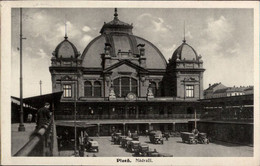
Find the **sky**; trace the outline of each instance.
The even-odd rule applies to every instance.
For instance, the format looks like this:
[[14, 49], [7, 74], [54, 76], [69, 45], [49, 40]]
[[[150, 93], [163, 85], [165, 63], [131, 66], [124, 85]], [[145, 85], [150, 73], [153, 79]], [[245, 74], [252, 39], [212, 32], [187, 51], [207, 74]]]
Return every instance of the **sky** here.
[[[184, 21], [185, 23], [185, 36], [187, 43], [193, 47], [202, 57], [204, 67], [206, 70], [204, 73], [204, 90], [211, 84], [220, 82], [227, 86], [246, 86], [253, 85], [254, 66], [253, 17], [253, 10], [249, 9], [211, 9], [163, 8], [118, 8], [118, 16], [120, 20], [129, 24], [133, 23], [133, 34], [146, 39], [153, 43], [160, 50], [167, 60], [171, 57], [176, 48], [181, 45], [184, 35]], [[51, 75], [49, 69], [51, 62], [52, 53], [58, 44], [64, 40], [65, 28], [65, 21], [67, 25], [68, 38], [77, 48], [82, 53], [91, 40], [98, 36], [100, 30], [105, 22], [113, 21], [114, 8], [23, 8], [23, 37], [27, 38], [23, 42], [23, 89], [24, 97], [35, 96], [40, 94], [40, 79], [42, 82], [42, 94], [52, 93]], [[12, 35], [11, 76], [12, 96], [19, 96], [19, 65], [20, 61], [19, 44], [19, 24], [20, 12], [18, 8], [12, 8]]]

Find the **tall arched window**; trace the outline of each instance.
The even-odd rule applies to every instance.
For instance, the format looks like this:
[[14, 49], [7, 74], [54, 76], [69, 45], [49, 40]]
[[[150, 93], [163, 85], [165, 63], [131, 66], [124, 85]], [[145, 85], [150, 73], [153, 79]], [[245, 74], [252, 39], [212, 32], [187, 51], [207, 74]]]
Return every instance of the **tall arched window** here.
[[126, 97], [129, 92], [135, 93], [137, 96], [138, 88], [138, 84], [136, 79], [129, 77], [119, 77], [121, 78], [114, 79], [113, 83], [114, 87], [114, 90], [117, 96], [122, 97]]
[[133, 78], [131, 78], [131, 92], [136, 94], [137, 96], [138, 91], [138, 87], [137, 80]]
[[92, 96], [92, 85], [90, 81], [86, 81], [84, 84], [84, 96], [88, 97]]
[[114, 91], [117, 97], [121, 96], [120, 95], [120, 79], [118, 78], [113, 81]]
[[130, 82], [129, 77], [121, 77], [121, 97], [126, 97], [129, 92], [130, 92]]
[[101, 97], [101, 83], [99, 81], [95, 81], [94, 84], [94, 97]]
[[163, 96], [163, 84], [161, 80], [158, 84], [157, 95], [159, 97]]
[[151, 82], [150, 84], [150, 88], [151, 88], [154, 96], [157, 96], [157, 92], [156, 83], [155, 82]]

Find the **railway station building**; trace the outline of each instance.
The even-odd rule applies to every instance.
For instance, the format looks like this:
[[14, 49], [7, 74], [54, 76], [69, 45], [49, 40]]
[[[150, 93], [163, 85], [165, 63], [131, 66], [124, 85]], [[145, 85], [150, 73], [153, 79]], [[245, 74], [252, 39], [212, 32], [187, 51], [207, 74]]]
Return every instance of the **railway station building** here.
[[49, 70], [51, 74], [52, 82], [52, 92], [58, 92], [63, 91], [63, 95], [59, 104], [55, 106], [55, 116], [56, 124], [68, 126], [76, 120], [78, 126], [83, 128], [88, 126], [89, 133], [97, 133], [100, 135], [110, 135], [113, 130], [119, 130], [123, 132], [129, 131], [142, 133], [146, 130], [179, 131], [184, 130], [188, 130], [188, 121], [193, 121], [200, 118], [199, 100], [203, 98], [203, 75], [204, 71], [202, 57], [198, 55], [194, 48], [187, 43], [186, 40], [180, 41], [180, 45], [177, 49], [173, 51], [172, 57], [167, 61], [159, 49], [149, 41], [132, 33], [134, 25], [120, 21], [116, 8], [113, 20], [104, 24], [101, 28], [100, 35], [93, 39], [90, 43], [86, 43], [86, 47], [81, 54], [77, 48], [66, 34], [63, 41], [57, 45], [53, 53]]

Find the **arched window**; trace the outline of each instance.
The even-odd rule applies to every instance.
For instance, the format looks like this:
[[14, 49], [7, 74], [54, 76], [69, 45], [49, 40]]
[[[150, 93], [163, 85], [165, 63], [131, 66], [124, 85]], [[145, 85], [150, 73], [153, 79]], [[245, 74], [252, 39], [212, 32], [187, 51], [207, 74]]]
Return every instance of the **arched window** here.
[[94, 84], [94, 97], [101, 97], [101, 83], [99, 81], [95, 81]]
[[151, 88], [154, 96], [157, 96], [157, 92], [156, 83], [155, 82], [151, 82], [150, 84], [150, 88]]
[[129, 77], [121, 77], [121, 97], [126, 97], [129, 92], [130, 92], [130, 82]]
[[138, 91], [138, 87], [137, 80], [133, 78], [131, 78], [131, 92], [137, 95]]
[[86, 81], [84, 84], [84, 96], [88, 97], [92, 96], [92, 85], [90, 81]]
[[138, 84], [136, 79], [129, 77], [119, 77], [121, 78], [114, 79], [113, 83], [115, 94], [119, 97], [126, 97], [129, 92], [135, 93], [137, 96], [138, 88]]
[[113, 81], [114, 91], [117, 97], [121, 96], [120, 95], [120, 79], [118, 78]]
[[163, 84], [161, 80], [158, 84], [157, 95], [159, 97], [163, 96]]

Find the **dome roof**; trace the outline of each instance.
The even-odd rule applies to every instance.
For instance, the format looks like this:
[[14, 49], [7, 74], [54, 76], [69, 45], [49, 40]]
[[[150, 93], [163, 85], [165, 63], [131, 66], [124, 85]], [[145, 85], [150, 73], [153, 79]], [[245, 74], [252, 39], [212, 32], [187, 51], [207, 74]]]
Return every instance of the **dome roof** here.
[[[140, 52], [137, 46], [140, 44], [144, 45], [146, 61], [146, 65], [147, 69], [166, 69], [167, 62], [162, 54], [157, 47], [150, 42], [140, 37], [136, 36], [132, 34], [132, 30], [133, 26], [129, 24], [123, 22], [118, 19], [117, 9], [115, 9], [114, 20], [108, 23], [105, 23], [100, 31], [101, 35], [92, 40], [87, 46], [83, 52], [81, 57], [82, 59], [82, 66], [86, 67], [97, 68], [101, 68], [102, 59], [100, 54], [104, 54], [105, 44], [109, 44], [111, 46], [110, 51], [110, 57], [117, 57], [119, 53], [123, 53], [128, 54], [133, 57], [138, 56]], [[134, 63], [138, 63], [138, 61], [131, 61]]]
[[146, 57], [146, 65], [147, 69], [166, 69], [167, 64], [166, 60], [162, 54], [156, 46], [155, 46], [150, 42], [140, 37], [132, 35], [112, 33], [113, 34], [106, 35], [104, 34], [97, 37], [90, 42], [87, 46], [83, 52], [81, 57], [82, 59], [82, 66], [86, 67], [101, 68], [102, 59], [101, 58], [101, 54], [104, 53], [105, 44], [110, 43], [112, 47], [111, 51], [111, 55], [112, 57], [116, 57], [119, 51], [119, 50], [123, 52], [129, 52], [133, 55], [139, 54], [139, 51], [137, 47], [138, 44], [144, 44], [145, 53]]
[[79, 53], [73, 43], [72, 43], [66, 38], [69, 38], [65, 36], [65, 39], [59, 44], [58, 45], [53, 53], [53, 55], [57, 58], [74, 58], [79, 56]]
[[184, 40], [182, 44], [175, 50], [172, 56], [172, 60], [199, 60], [199, 58], [196, 52], [191, 46], [187, 44], [185, 40]]

